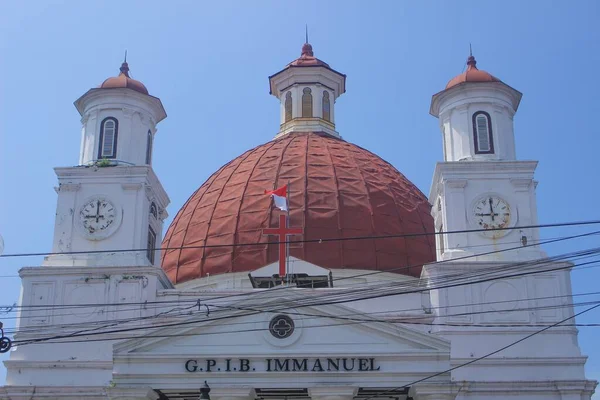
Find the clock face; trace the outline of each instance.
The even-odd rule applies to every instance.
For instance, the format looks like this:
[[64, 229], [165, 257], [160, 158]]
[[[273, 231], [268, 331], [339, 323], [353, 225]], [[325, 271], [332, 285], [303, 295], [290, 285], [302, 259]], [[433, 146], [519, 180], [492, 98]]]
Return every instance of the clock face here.
[[119, 216], [118, 211], [114, 204], [105, 198], [98, 197], [90, 199], [82, 205], [79, 212], [80, 226], [85, 235], [89, 238], [96, 240], [105, 238], [111, 234], [117, 227], [119, 220]]
[[487, 195], [479, 198], [474, 204], [472, 214], [472, 219], [477, 229], [482, 229], [487, 230], [480, 232], [487, 237], [497, 238], [504, 235], [509, 231], [503, 230], [496, 230], [509, 227], [511, 219], [510, 207], [506, 201], [499, 197], [494, 195]]

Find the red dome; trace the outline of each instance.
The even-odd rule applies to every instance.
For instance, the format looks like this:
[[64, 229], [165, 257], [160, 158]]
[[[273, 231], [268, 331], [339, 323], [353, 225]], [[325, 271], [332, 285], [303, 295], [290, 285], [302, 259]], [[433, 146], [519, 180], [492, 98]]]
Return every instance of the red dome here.
[[105, 80], [100, 86], [100, 88], [129, 88], [138, 92], [148, 95], [149, 93], [147, 89], [144, 84], [136, 80], [129, 77], [129, 70], [128, 63], [124, 62], [120, 68], [120, 74], [116, 77], [112, 77]]
[[[191, 247], [163, 251], [162, 267], [173, 283], [181, 283], [201, 277], [229, 272], [252, 271], [278, 260], [277, 244], [263, 244], [247, 246], [227, 246], [231, 244], [263, 243], [277, 241], [276, 237], [262, 236], [262, 228], [277, 227], [280, 211], [272, 206], [272, 200], [264, 191], [290, 183], [290, 227], [304, 227], [304, 235], [291, 236], [291, 240], [305, 240], [386, 235], [418, 234], [412, 237], [304, 243], [290, 244], [291, 255], [325, 268], [346, 268], [396, 272], [419, 277], [422, 264], [435, 261], [434, 237], [422, 233], [433, 233], [434, 226], [428, 201], [421, 191], [391, 165], [374, 154], [351, 143], [320, 133], [291, 133], [248, 151], [219, 169], [191, 196], [175, 217], [166, 234], [162, 246], [166, 248]], [[203, 245], [226, 245], [222, 247], [202, 248]]]
[[479, 70], [476, 66], [476, 62], [475, 58], [471, 55], [468, 59], [467, 64], [467, 70], [463, 73], [457, 76], [450, 80], [446, 86], [446, 89], [450, 89], [450, 88], [465, 82], [501, 82], [500, 80], [487, 72], [482, 70]]

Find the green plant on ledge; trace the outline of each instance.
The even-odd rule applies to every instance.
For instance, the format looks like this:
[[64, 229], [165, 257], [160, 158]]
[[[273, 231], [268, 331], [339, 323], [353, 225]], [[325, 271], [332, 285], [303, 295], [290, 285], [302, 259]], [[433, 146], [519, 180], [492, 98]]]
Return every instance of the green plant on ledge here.
[[107, 167], [112, 165], [111, 161], [108, 159], [104, 158], [100, 160], [97, 160], [95, 163], [96, 166], [101, 167]]

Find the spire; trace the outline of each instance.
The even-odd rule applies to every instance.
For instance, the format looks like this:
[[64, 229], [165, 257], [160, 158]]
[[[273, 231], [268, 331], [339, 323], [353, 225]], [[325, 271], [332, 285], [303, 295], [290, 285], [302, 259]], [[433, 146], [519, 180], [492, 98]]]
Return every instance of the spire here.
[[121, 75], [122, 74], [126, 76], [129, 77], [129, 69], [128, 64], [127, 62], [123, 62], [120, 68]]
[[477, 63], [472, 53], [472, 47], [470, 42], [469, 47], [469, 52], [470, 54], [467, 61], [467, 66], [468, 66], [467, 70], [473, 69], [477, 69], [476, 67], [476, 63]]
[[125, 53], [125, 58], [120, 68], [120, 73], [126, 76], [127, 77], [129, 77], [129, 69], [128, 64], [126, 60], [127, 54], [127, 50]]
[[306, 32], [305, 40], [305, 44], [308, 44], [309, 43], [308, 36], [308, 28], [306, 23], [305, 28], [305, 34]]

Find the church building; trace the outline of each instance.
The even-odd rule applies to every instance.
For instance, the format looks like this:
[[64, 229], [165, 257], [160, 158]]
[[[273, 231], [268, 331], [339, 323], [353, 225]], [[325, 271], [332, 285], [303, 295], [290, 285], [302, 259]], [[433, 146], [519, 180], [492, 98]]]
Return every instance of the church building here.
[[466, 69], [432, 97], [429, 113], [439, 120], [444, 159], [436, 165], [431, 187], [427, 196], [392, 165], [370, 151], [344, 140], [335, 123], [345, 112], [335, 108], [336, 99], [346, 92], [346, 76], [315, 56], [311, 44], [303, 44], [300, 57], [269, 77], [270, 93], [280, 101], [280, 126], [272, 139], [249, 150], [217, 170], [187, 199], [164, 234], [169, 198], [151, 164], [158, 124], [167, 116], [161, 100], [142, 83], [131, 78], [127, 61], [117, 74], [74, 101], [82, 122], [79, 166], [57, 168], [57, 206], [52, 252], [40, 266], [21, 268], [22, 289], [17, 333], [3, 347], [8, 352], [6, 385], [0, 388], [0, 399], [22, 400], [99, 399], [142, 400], [452, 400], [457, 399], [590, 400], [597, 384], [584, 376], [585, 357], [580, 350], [574, 316], [569, 262], [548, 257], [540, 244], [534, 174], [538, 162], [516, 159], [514, 118], [523, 94], [479, 67], [474, 57], [469, 55]]

